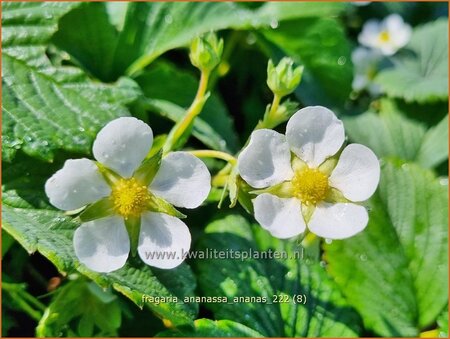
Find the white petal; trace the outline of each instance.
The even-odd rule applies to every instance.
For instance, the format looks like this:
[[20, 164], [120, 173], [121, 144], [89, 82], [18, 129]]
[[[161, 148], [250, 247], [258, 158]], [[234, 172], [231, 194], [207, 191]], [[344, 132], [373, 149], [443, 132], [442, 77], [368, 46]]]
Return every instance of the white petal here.
[[266, 193], [264, 193], [256, 197], [253, 201], [255, 214], [255, 218], [262, 227], [268, 231], [275, 237], [282, 239], [293, 237], [305, 231], [306, 227], [301, 211], [301, 202], [295, 198], [282, 198]]
[[363, 145], [357, 144], [349, 144], [343, 151], [338, 162], [329, 179], [330, 185], [340, 190], [347, 199], [357, 202], [367, 200], [375, 191], [378, 185], [380, 177], [380, 165], [377, 157], [370, 149]]
[[321, 237], [331, 239], [342, 239], [350, 237], [362, 231], [367, 226], [368, 220], [368, 214], [366, 209], [362, 206], [350, 203], [340, 203], [336, 204], [322, 203], [317, 205], [315, 210], [308, 224], [308, 227], [310, 231]]
[[190, 248], [191, 240], [191, 236], [188, 227], [178, 218], [161, 213], [156, 213], [150, 212], [142, 215], [138, 249], [139, 256], [147, 265], [165, 269], [171, 269], [181, 264]]
[[381, 27], [379, 22], [376, 20], [369, 20], [364, 24], [362, 32], [358, 35], [358, 40], [360, 44], [368, 47], [374, 47], [376, 46]]
[[402, 28], [397, 31], [392, 37], [393, 41], [398, 48], [401, 48], [405, 46], [409, 41], [411, 37], [412, 33], [412, 29], [409, 25], [405, 24]]
[[76, 255], [80, 261], [90, 269], [97, 272], [110, 272], [118, 269], [124, 266], [129, 254], [130, 248], [130, 244], [129, 237], [122, 218], [117, 216], [113, 216], [95, 220], [83, 224], [75, 231], [73, 241]]
[[371, 54], [367, 48], [362, 47], [358, 47], [352, 52], [351, 57], [353, 63], [356, 70], [359, 71], [364, 71], [367, 67], [368, 61], [367, 57]]
[[46, 194], [49, 198], [51, 204], [62, 210], [74, 210], [96, 201], [103, 197], [108, 196], [111, 190], [103, 178], [94, 162], [88, 159], [83, 158], [81, 159], [70, 159], [65, 162], [63, 168], [57, 171], [45, 184], [45, 190]]
[[93, 152], [94, 156], [98, 161], [119, 174], [124, 177], [130, 177], [134, 171], [141, 163], [148, 153], [153, 143], [153, 134], [151, 128], [144, 122], [133, 117], [121, 117], [110, 122], [104, 127], [98, 133], [93, 145]]
[[290, 162], [291, 156], [289, 146], [284, 135], [269, 129], [260, 129], [253, 132], [248, 145], [240, 154], [238, 158], [238, 167], [241, 177], [251, 186], [257, 188], [263, 188], [275, 185], [292, 178], [293, 174]]
[[378, 45], [380, 46], [377, 46], [383, 55], [390, 56], [394, 54], [400, 49], [391, 42], [389, 43], [383, 43]]
[[291, 117], [287, 124], [286, 133], [287, 140], [293, 152], [300, 158], [306, 162], [312, 167], [317, 167], [327, 158], [335, 154], [341, 147], [345, 139], [344, 127], [342, 121], [338, 119], [333, 112], [326, 108], [321, 106], [312, 106], [301, 109]]
[[210, 174], [205, 164], [196, 157], [186, 152], [172, 152], [162, 159], [161, 166], [153, 181], [150, 186], [150, 191], [160, 197], [172, 204], [179, 207], [190, 208], [197, 208], [207, 197], [211, 188], [211, 179]]
[[387, 30], [390, 34], [394, 35], [395, 34], [405, 26], [405, 24], [403, 19], [400, 15], [396, 14], [391, 14], [384, 19], [382, 24], [383, 28]]
[[360, 74], [364, 74], [367, 76], [368, 73], [372, 72], [377, 69], [378, 64], [381, 60], [382, 57], [379, 51], [362, 47], [357, 47], [352, 53], [352, 60], [355, 69], [355, 73]]
[[363, 75], [357, 75], [359, 74], [355, 75], [353, 80], [352, 83], [352, 89], [356, 91], [360, 91], [366, 88], [368, 85], [370, 81], [367, 76]]

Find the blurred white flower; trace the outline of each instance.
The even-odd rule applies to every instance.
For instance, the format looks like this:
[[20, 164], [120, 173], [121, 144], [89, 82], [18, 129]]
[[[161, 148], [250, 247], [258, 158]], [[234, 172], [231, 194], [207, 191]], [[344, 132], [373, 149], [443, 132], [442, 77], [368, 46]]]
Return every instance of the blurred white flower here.
[[[111, 212], [104, 217], [83, 223], [75, 232], [73, 241], [76, 254], [80, 261], [90, 269], [99, 272], [110, 272], [121, 268], [127, 260], [130, 250], [130, 241], [125, 222], [132, 219], [140, 221], [140, 230], [137, 251], [142, 260], [148, 265], [168, 269], [178, 266], [184, 259], [182, 254], [189, 250], [191, 241], [189, 229], [181, 220], [171, 215], [159, 212], [151, 206], [155, 200], [185, 208], [195, 208], [205, 200], [210, 190], [210, 175], [204, 163], [192, 155], [185, 152], [173, 152], [162, 158], [160, 167], [150, 184], [146, 186], [136, 173], [149, 152], [153, 142], [153, 133], [149, 126], [136, 118], [122, 117], [108, 123], [98, 134], [93, 145], [93, 154], [98, 163], [85, 158], [66, 161], [62, 169], [56, 172], [45, 184], [45, 191], [51, 203], [56, 207], [63, 210], [73, 210], [102, 200], [110, 206]], [[115, 180], [105, 180], [99, 168], [105, 168], [115, 173]], [[176, 252], [176, 256], [171, 257], [167, 256], [162, 257], [148, 254], [158, 252]]]
[[353, 90], [359, 92], [363, 90], [367, 90], [371, 95], [375, 96], [380, 94], [380, 89], [379, 85], [375, 84], [373, 81], [378, 71], [378, 65], [382, 59], [382, 55], [378, 51], [369, 49], [362, 47], [357, 47], [352, 53], [352, 60], [354, 67], [354, 76], [353, 80], [352, 85]]
[[350, 3], [356, 6], [366, 6], [370, 4], [372, 2], [370, 1], [354, 1]]
[[401, 16], [397, 14], [391, 14], [383, 20], [381, 22], [377, 20], [369, 20], [364, 24], [362, 32], [359, 34], [358, 39], [359, 43], [365, 46], [379, 50], [383, 55], [393, 55], [401, 48], [405, 46], [410, 41], [412, 30], [410, 25], [406, 24]]
[[353, 236], [364, 229], [368, 222], [368, 213], [365, 207], [357, 203], [368, 199], [375, 191], [379, 183], [380, 167], [378, 159], [370, 149], [360, 144], [350, 144], [344, 148], [338, 159], [332, 156], [337, 154], [343, 145], [345, 138], [343, 123], [329, 110], [320, 106], [302, 108], [287, 121], [286, 136], [272, 130], [262, 129], [253, 132], [249, 144], [238, 157], [238, 167], [241, 177], [251, 186], [260, 190], [254, 192], [258, 194], [253, 201], [256, 220], [276, 238], [289, 238], [304, 232], [306, 227], [318, 236], [331, 239], [341, 239]]

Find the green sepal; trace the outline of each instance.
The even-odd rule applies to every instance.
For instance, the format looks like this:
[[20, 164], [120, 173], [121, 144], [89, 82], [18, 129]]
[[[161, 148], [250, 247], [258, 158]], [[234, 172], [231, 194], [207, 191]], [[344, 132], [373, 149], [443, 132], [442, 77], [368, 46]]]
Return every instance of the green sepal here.
[[332, 187], [331, 187], [327, 194], [326, 198], [324, 199], [326, 202], [339, 203], [350, 203], [353, 201], [351, 201], [344, 197], [344, 196], [341, 191], [338, 190]]
[[86, 222], [105, 217], [110, 216], [114, 214], [114, 207], [113, 203], [109, 197], [105, 197], [90, 205], [78, 216], [82, 222]]
[[219, 200], [217, 207], [219, 209], [221, 208], [224, 201], [229, 192], [228, 187], [228, 179], [226, 183], [222, 190], [220, 199]]
[[146, 186], [150, 185], [158, 171], [160, 167], [162, 158], [162, 149], [160, 149], [152, 158], [146, 159], [134, 173], [133, 176], [136, 179], [141, 183]]
[[302, 204], [301, 212], [304, 219], [307, 224], [308, 224], [315, 210], [316, 206], [314, 205], [312, 205]]
[[319, 167], [319, 171], [327, 175], [328, 176], [330, 176], [332, 172], [335, 168], [338, 162], [339, 158], [338, 156], [334, 156], [330, 158], [329, 158], [322, 163]]
[[254, 190], [249, 191], [250, 194], [259, 195], [259, 194], [268, 193], [276, 196], [280, 198], [291, 198], [294, 196], [293, 189], [291, 182], [287, 181], [267, 188]]
[[96, 162], [97, 168], [98, 166], [99, 171], [107, 183], [111, 186], [112, 186], [118, 181], [121, 179], [122, 179], [122, 177], [114, 171], [106, 167], [100, 163], [98, 162]]
[[291, 166], [294, 172], [297, 172], [302, 170], [309, 166], [307, 164], [306, 162], [305, 162], [294, 154], [292, 152], [291, 154]]
[[163, 134], [156, 136], [153, 140], [152, 148], [151, 149], [148, 154], [147, 153], [146, 159], [149, 159], [156, 155], [163, 147], [165, 143], [167, 138], [167, 134]]
[[[254, 214], [254, 209], [252, 201], [253, 197], [247, 190], [239, 189], [238, 192], [237, 199], [241, 206], [245, 209], [247, 213], [252, 214]], [[240, 179], [239, 179], [239, 180], [243, 181]]]
[[287, 99], [283, 103], [279, 105], [276, 111], [272, 112], [272, 104], [267, 105], [263, 118], [263, 120], [259, 122], [257, 128], [263, 128], [272, 129], [290, 119], [294, 113], [298, 110], [298, 103], [290, 101], [291, 100]]
[[232, 208], [235, 206], [238, 200], [239, 191], [240, 191], [238, 183], [239, 177], [237, 166], [234, 166], [229, 176], [227, 181], [227, 185], [229, 193], [230, 203], [229, 207]]
[[141, 217], [134, 217], [131, 216], [124, 219], [125, 224], [129, 237], [130, 241], [131, 253], [134, 258], [136, 256], [139, 238], [141, 223]]
[[181, 219], [186, 218], [186, 215], [177, 210], [174, 206], [163, 199], [158, 197], [152, 194], [150, 200], [149, 204], [148, 209], [153, 212], [164, 213]]
[[254, 214], [254, 210], [252, 200], [255, 197], [249, 191], [253, 188], [247, 184], [239, 175], [237, 178], [237, 184], [238, 188], [237, 195], [237, 199], [241, 206], [250, 214]]

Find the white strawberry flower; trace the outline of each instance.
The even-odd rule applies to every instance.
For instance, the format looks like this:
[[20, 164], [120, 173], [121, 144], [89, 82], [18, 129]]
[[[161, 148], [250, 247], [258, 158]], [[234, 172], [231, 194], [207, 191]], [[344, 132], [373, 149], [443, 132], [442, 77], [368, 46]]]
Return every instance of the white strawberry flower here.
[[378, 67], [382, 59], [382, 55], [378, 51], [369, 49], [362, 47], [357, 47], [352, 53], [352, 60], [354, 67], [354, 75], [352, 85], [353, 90], [359, 92], [363, 90], [367, 90], [371, 95], [375, 96], [380, 94], [381, 90], [380, 86], [373, 81], [378, 71]]
[[[169, 211], [176, 211], [171, 205], [187, 208], [197, 208], [206, 198], [210, 190], [210, 175], [204, 163], [189, 153], [183, 152], [173, 152], [162, 158], [159, 169], [150, 179], [146, 177], [144, 161], [153, 144], [153, 134], [149, 125], [135, 118], [121, 117], [108, 123], [98, 134], [93, 145], [93, 154], [97, 162], [85, 158], [67, 160], [62, 168], [53, 175], [45, 184], [45, 191], [52, 205], [66, 211], [78, 209], [86, 205], [95, 206], [106, 215], [83, 223], [75, 232], [73, 241], [75, 252], [80, 261], [90, 269], [99, 272], [109, 272], [119, 269], [125, 264], [134, 240], [129, 238], [130, 231], [129, 227], [138, 227], [135, 242], [139, 256], [148, 265], [160, 268], [169, 269], [178, 266], [184, 259], [182, 255], [190, 249], [191, 239], [188, 227], [173, 214], [161, 213], [161, 209]], [[148, 255], [157, 252], [177, 253], [176, 256]]]
[[255, 218], [263, 228], [269, 231], [273, 236], [281, 239], [294, 237], [308, 229], [319, 236], [331, 239], [341, 239], [353, 236], [364, 229], [368, 222], [368, 211], [360, 203], [368, 199], [377, 188], [380, 176], [380, 167], [378, 159], [370, 149], [360, 144], [349, 144], [339, 153], [345, 140], [345, 136], [343, 124], [332, 111], [320, 106], [303, 108], [293, 115], [288, 122], [285, 135], [269, 129], [261, 129], [253, 132], [248, 145], [238, 157], [238, 169], [241, 176], [249, 185], [259, 190], [254, 192], [259, 195], [253, 200]]
[[359, 43], [363, 45], [380, 51], [384, 55], [393, 55], [401, 48], [405, 46], [410, 40], [412, 32], [411, 26], [404, 22], [403, 18], [397, 14], [391, 14], [381, 21], [375, 20], [373, 19], [368, 21], [364, 24], [362, 32], [359, 34], [358, 39]]

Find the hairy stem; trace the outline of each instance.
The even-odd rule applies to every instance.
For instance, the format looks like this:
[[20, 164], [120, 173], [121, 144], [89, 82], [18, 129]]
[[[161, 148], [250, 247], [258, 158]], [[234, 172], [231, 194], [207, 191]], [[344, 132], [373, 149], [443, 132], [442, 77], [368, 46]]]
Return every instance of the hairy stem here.
[[163, 148], [163, 154], [167, 154], [172, 149], [183, 134], [189, 128], [193, 122], [196, 116], [198, 116], [203, 108], [207, 98], [206, 92], [210, 73], [202, 71], [198, 89], [195, 97], [191, 105], [186, 112], [186, 113], [182, 120], [177, 123], [170, 132], [167, 138], [167, 140]]
[[224, 152], [212, 150], [195, 150], [193, 151], [188, 151], [188, 154], [189, 153], [200, 158], [215, 158], [227, 161], [228, 162], [234, 166], [237, 162], [236, 158], [229, 154]]

